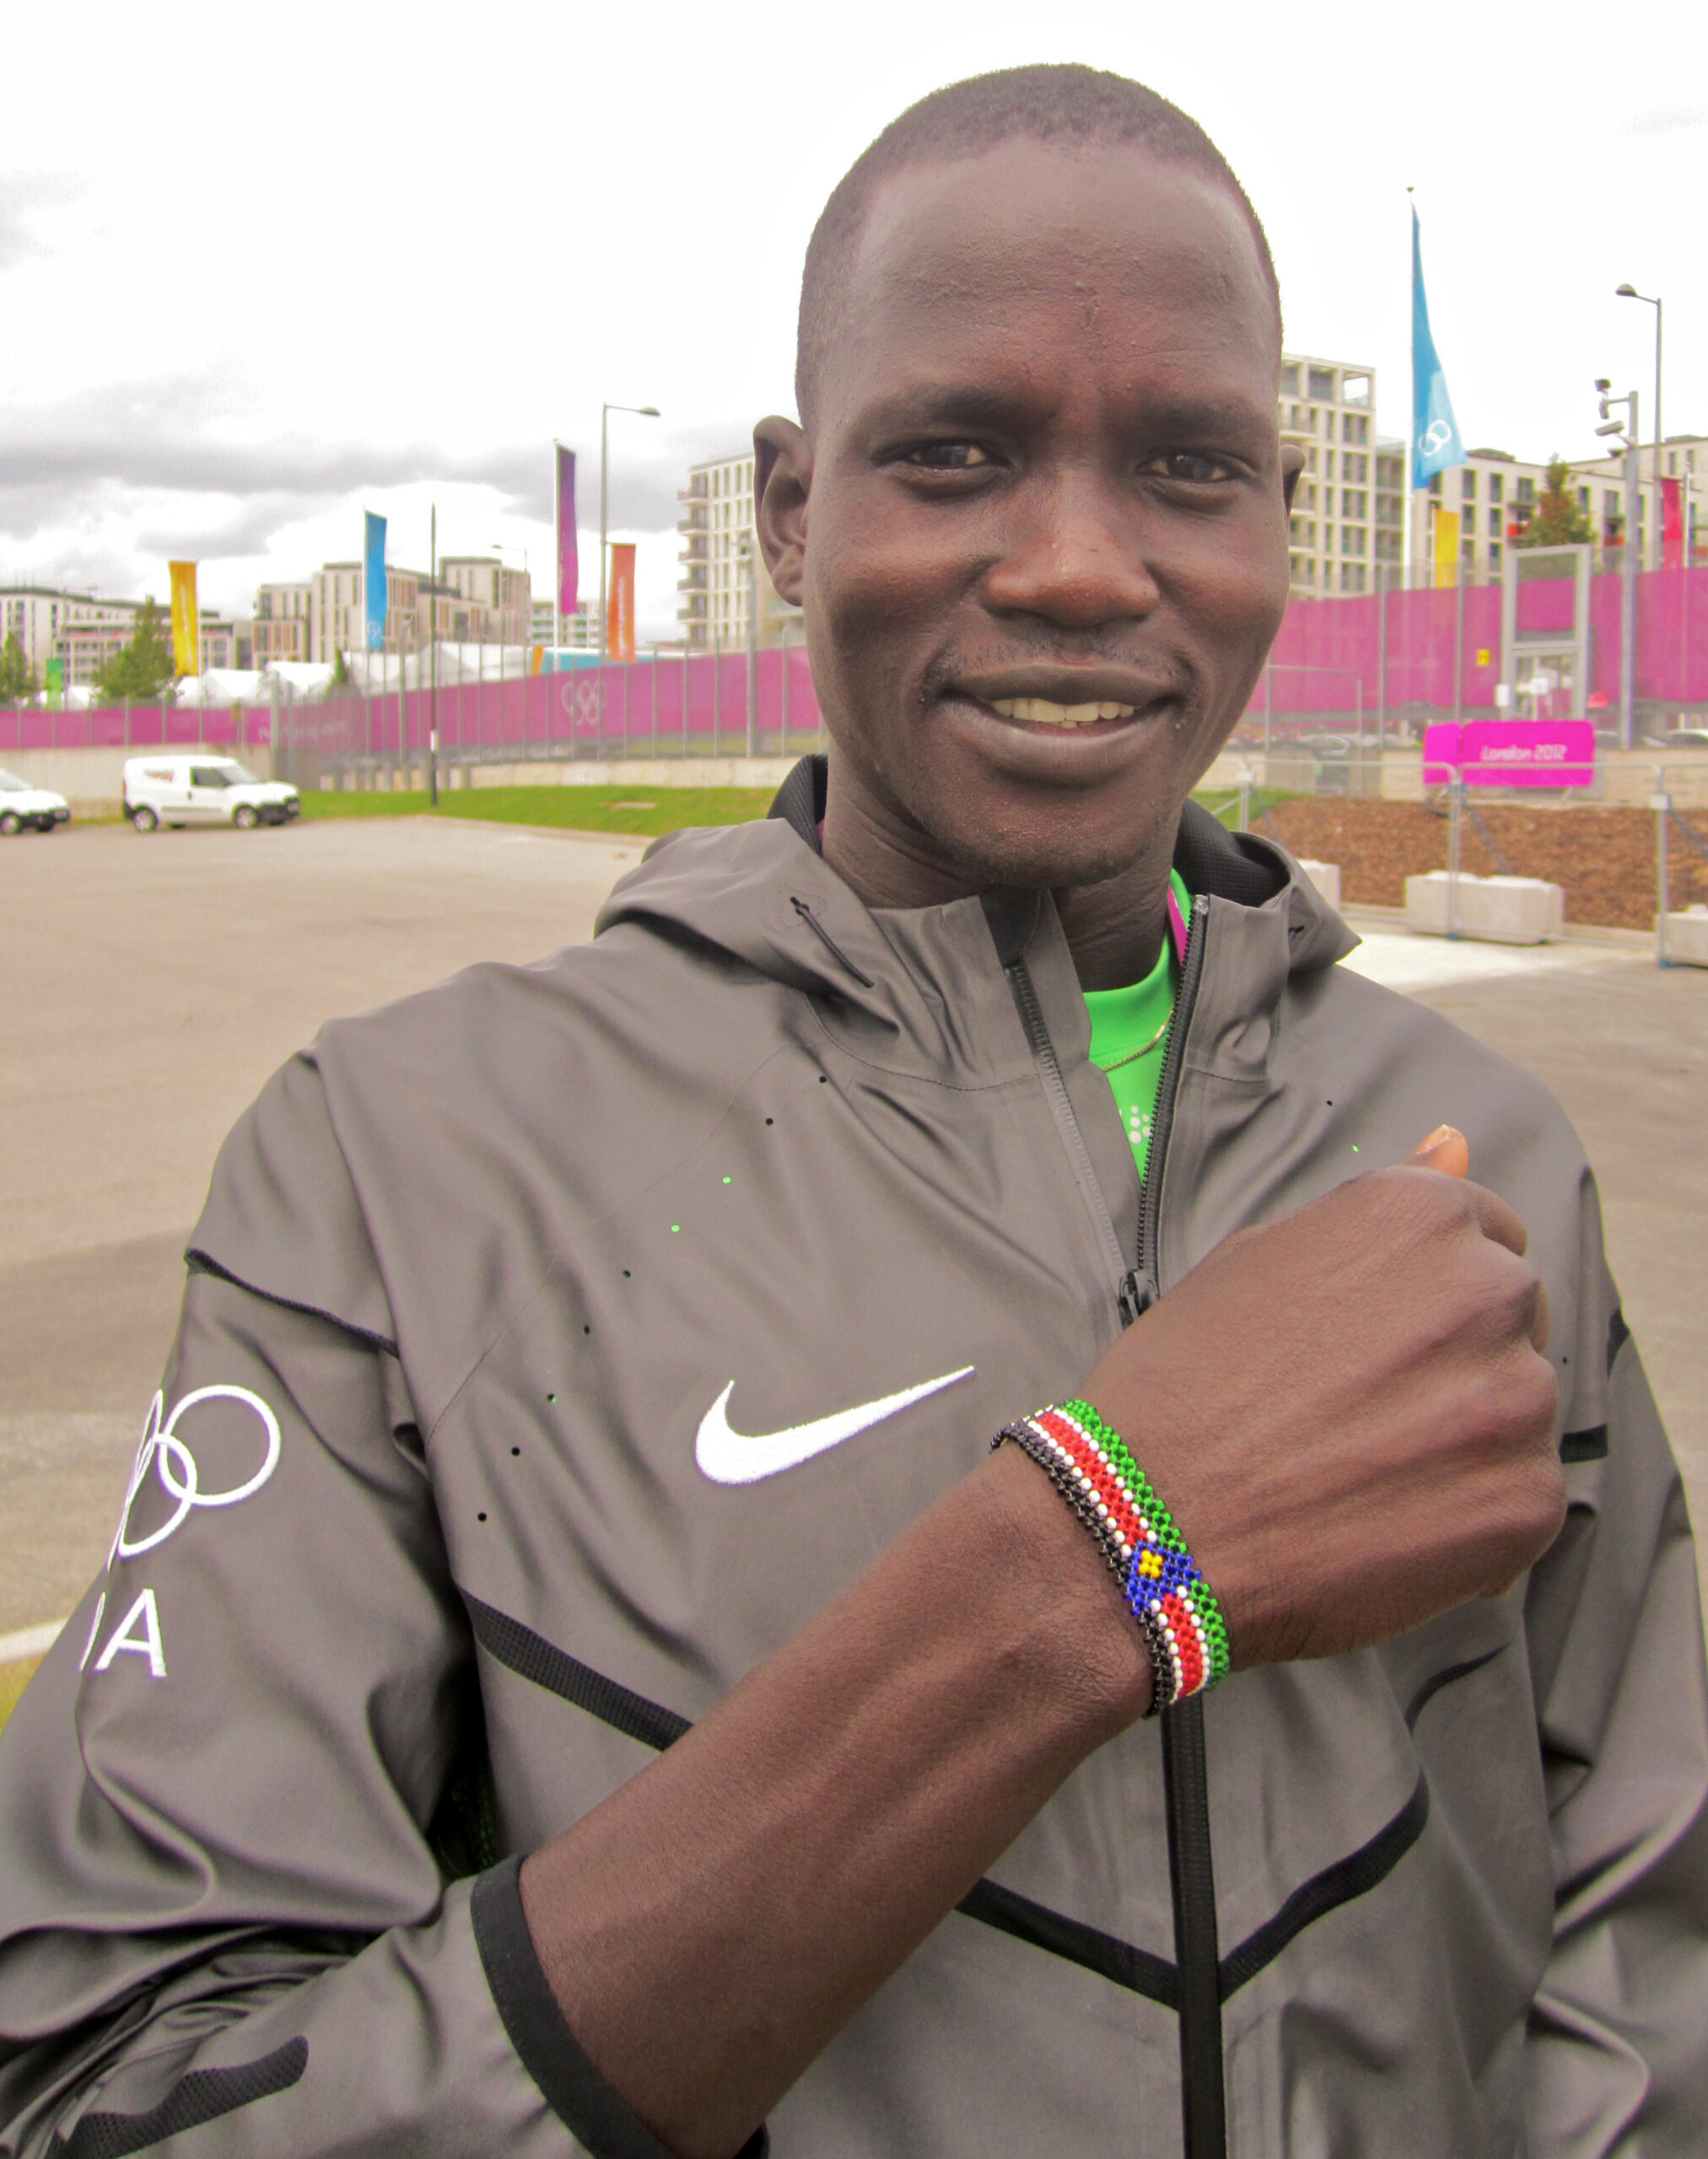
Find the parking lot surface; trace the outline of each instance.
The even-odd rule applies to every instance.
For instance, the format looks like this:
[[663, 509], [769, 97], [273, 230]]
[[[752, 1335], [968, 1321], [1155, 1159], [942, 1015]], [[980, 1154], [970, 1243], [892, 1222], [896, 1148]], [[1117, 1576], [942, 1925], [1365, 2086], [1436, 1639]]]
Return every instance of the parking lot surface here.
[[[277, 831], [134, 834], [123, 826], [89, 826], [0, 843], [0, 1493], [4, 1493], [0, 1635], [64, 1616], [104, 1559], [136, 1434], [169, 1346], [182, 1277], [180, 1255], [221, 1137], [272, 1070], [327, 1018], [401, 996], [482, 957], [525, 961], [589, 935], [598, 905], [640, 845], [461, 821], [391, 818], [310, 822]], [[1658, 970], [1636, 953], [1578, 945], [1532, 953], [1373, 932], [1350, 964], [1420, 998], [1548, 1080], [1576, 1123], [1601, 1175], [1614, 1265], [1702, 1519], [1708, 1521], [1708, 1407], [1702, 1399], [1697, 1226], [1708, 1207], [1702, 1106], [1708, 1074], [1708, 973]]]

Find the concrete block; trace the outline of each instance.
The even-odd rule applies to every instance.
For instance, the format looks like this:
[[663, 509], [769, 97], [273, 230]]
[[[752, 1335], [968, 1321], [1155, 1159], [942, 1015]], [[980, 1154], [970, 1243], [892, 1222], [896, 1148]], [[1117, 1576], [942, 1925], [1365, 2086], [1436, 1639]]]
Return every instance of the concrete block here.
[[[1452, 926], [1458, 935], [1480, 941], [1535, 945], [1562, 936], [1564, 929], [1563, 888], [1545, 880], [1497, 875], [1484, 878], [1460, 873]], [[1412, 931], [1441, 935], [1448, 933], [1448, 874], [1443, 870], [1405, 879], [1406, 927]]]
[[1317, 893], [1329, 906], [1338, 911], [1341, 903], [1341, 875], [1339, 864], [1300, 858], [1299, 866]]
[[1666, 918], [1667, 957], [1670, 962], [1708, 967], [1708, 906], [1695, 904], [1682, 911], [1669, 912]]

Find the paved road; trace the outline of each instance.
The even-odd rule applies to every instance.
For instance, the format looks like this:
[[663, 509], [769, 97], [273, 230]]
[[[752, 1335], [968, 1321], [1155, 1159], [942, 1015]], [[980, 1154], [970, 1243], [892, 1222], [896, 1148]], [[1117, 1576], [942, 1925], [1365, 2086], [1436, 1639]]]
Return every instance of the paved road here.
[[[588, 934], [600, 900], [638, 846], [448, 821], [375, 819], [313, 823], [280, 832], [160, 833], [145, 840], [119, 826], [0, 842], [0, 1467], [8, 1560], [0, 1579], [0, 1635], [64, 1614], [103, 1559], [137, 1428], [168, 1348], [181, 1279], [180, 1256], [220, 1138], [271, 1071], [330, 1015], [361, 1009], [428, 984], [477, 958], [531, 959]], [[1708, 1521], [1708, 1407], [1701, 1398], [1695, 1227], [1708, 1210], [1708, 1155], [1700, 1129], [1708, 1069], [1708, 973], [1657, 971], [1630, 953], [1572, 946], [1537, 955], [1374, 934], [1352, 963], [1420, 997], [1547, 1077], [1567, 1105], [1602, 1171], [1614, 1264], [1705, 1521]]]

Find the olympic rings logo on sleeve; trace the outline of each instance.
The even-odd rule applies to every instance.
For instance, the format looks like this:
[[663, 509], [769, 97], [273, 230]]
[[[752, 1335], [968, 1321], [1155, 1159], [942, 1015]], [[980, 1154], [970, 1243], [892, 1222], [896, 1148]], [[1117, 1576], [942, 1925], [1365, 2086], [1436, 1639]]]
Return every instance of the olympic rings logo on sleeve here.
[[[110, 1559], [132, 1559], [165, 1543], [195, 1510], [231, 1506], [251, 1496], [267, 1483], [277, 1465], [282, 1442], [279, 1424], [270, 1407], [251, 1390], [228, 1383], [198, 1387], [185, 1396], [166, 1417], [162, 1392], [156, 1392], [146, 1418]], [[247, 1479], [223, 1490], [203, 1491], [197, 1457], [179, 1429], [180, 1420], [197, 1405], [217, 1398], [242, 1403], [260, 1422], [261, 1464]], [[131, 1513], [151, 1468], [175, 1506], [162, 1525], [133, 1541], [129, 1535]]]

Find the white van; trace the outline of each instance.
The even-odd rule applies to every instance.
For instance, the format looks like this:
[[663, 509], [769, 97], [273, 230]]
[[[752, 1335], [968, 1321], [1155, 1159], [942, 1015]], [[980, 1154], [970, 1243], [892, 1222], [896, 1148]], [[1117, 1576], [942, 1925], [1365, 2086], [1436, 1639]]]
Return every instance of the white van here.
[[262, 782], [235, 759], [202, 753], [164, 752], [127, 759], [123, 770], [124, 812], [137, 832], [151, 832], [162, 822], [177, 828], [190, 824], [229, 823], [246, 830], [261, 823], [281, 824], [296, 817], [301, 810], [297, 789], [285, 783]]

